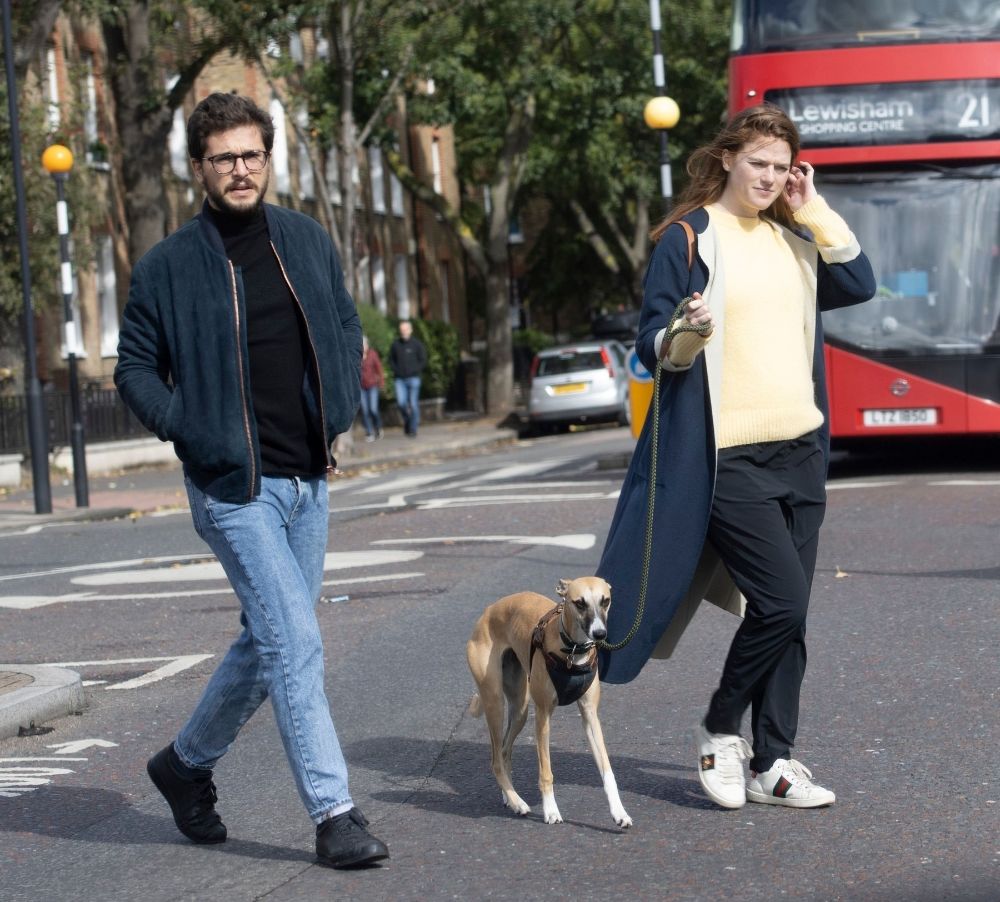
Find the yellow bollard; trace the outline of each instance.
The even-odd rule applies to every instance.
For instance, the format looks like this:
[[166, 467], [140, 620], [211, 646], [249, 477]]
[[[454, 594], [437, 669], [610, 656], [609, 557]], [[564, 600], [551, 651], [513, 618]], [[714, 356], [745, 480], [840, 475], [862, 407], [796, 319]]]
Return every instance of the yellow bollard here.
[[652, 398], [654, 385], [652, 376], [639, 359], [633, 347], [628, 353], [626, 363], [629, 379], [629, 399], [631, 418], [631, 434], [634, 439], [639, 438]]

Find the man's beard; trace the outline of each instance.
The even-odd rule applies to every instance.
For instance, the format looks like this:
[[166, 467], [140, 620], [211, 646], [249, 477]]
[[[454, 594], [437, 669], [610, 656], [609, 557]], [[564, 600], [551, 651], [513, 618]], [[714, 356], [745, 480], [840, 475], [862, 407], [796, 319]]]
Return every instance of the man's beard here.
[[269, 173], [265, 172], [261, 182], [257, 187], [258, 191], [253, 201], [249, 203], [233, 203], [228, 192], [217, 187], [205, 186], [205, 191], [211, 205], [216, 209], [228, 215], [240, 218], [251, 219], [257, 214], [263, 203], [269, 181]]

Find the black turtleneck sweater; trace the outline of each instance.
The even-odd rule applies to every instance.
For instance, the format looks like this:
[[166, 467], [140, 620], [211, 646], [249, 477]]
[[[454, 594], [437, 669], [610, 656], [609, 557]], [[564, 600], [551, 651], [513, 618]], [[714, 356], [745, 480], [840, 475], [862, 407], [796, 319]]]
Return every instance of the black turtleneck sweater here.
[[306, 369], [311, 357], [306, 330], [299, 308], [283, 275], [270, 243], [267, 222], [262, 209], [249, 219], [213, 209], [205, 205], [221, 236], [227, 255], [240, 273], [244, 289], [252, 408], [256, 420], [263, 475], [311, 477], [325, 472], [326, 458], [320, 427], [307, 412], [303, 391]]

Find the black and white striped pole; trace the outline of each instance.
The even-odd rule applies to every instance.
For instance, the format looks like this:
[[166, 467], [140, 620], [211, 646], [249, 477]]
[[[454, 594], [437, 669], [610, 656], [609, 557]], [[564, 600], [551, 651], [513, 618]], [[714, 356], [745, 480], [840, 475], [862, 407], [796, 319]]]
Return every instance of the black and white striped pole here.
[[650, 0], [650, 15], [653, 38], [653, 57], [654, 83], [658, 95], [648, 102], [644, 110], [644, 119], [648, 127], [659, 130], [660, 140], [660, 173], [661, 191], [665, 215], [670, 211], [673, 193], [667, 130], [675, 126], [679, 119], [680, 113], [678, 106], [674, 100], [666, 95], [665, 68], [661, 40], [660, 0]]
[[89, 497], [86, 467], [84, 437], [77, 367], [77, 358], [80, 347], [72, 306], [73, 283], [69, 249], [69, 223], [68, 210], [64, 194], [65, 180], [73, 165], [73, 153], [63, 145], [54, 144], [46, 148], [42, 156], [42, 165], [55, 180], [57, 196], [57, 220], [59, 237], [61, 265], [60, 276], [64, 316], [64, 343], [69, 365], [69, 386], [72, 414], [71, 441], [76, 507], [89, 507]]

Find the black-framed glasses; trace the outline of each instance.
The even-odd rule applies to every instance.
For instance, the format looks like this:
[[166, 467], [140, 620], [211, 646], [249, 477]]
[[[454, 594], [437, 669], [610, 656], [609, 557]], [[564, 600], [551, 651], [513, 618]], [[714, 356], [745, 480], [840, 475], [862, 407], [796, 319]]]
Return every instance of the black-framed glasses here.
[[237, 160], [242, 160], [248, 172], [258, 172], [263, 170], [269, 161], [270, 153], [266, 151], [254, 150], [239, 154], [225, 153], [203, 158], [202, 159], [210, 162], [215, 172], [223, 175], [233, 173]]

